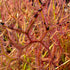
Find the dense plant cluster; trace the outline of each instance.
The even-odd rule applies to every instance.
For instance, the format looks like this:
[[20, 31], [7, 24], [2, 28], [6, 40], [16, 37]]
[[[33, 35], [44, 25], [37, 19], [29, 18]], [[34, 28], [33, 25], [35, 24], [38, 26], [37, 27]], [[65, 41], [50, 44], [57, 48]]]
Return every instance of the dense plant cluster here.
[[69, 0], [0, 0], [0, 20], [1, 18], [2, 22], [0, 22], [0, 70], [69, 70], [70, 68], [70, 34], [70, 4]]

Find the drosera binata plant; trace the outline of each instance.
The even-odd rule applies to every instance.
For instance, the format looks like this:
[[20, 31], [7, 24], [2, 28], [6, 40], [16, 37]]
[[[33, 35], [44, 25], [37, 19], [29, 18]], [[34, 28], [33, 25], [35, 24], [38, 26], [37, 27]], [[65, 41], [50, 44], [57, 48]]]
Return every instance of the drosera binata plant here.
[[[23, 0], [25, 1], [21, 0], [1, 0], [0, 3], [1, 18], [0, 19], [2, 19], [2, 22], [0, 22], [0, 70], [63, 70], [69, 70], [70, 68], [69, 64], [70, 64], [70, 30], [70, 17], [69, 6], [67, 6], [70, 2], [66, 0]], [[65, 7], [67, 10], [69, 11], [65, 11]]]

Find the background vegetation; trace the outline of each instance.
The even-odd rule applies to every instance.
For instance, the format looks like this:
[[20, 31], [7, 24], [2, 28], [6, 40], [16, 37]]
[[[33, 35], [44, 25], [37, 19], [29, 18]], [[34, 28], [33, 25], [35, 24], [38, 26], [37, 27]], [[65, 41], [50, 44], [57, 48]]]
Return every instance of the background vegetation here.
[[1, 19], [0, 26], [0, 70], [70, 70], [70, 4], [69, 0], [0, 0], [0, 21]]

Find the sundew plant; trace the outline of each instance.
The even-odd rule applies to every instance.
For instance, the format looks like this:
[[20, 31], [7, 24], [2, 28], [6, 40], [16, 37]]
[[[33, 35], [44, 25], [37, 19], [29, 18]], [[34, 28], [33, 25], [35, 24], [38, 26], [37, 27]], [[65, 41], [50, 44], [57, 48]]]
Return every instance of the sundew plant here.
[[70, 70], [70, 1], [68, 0], [0, 0], [0, 70]]

